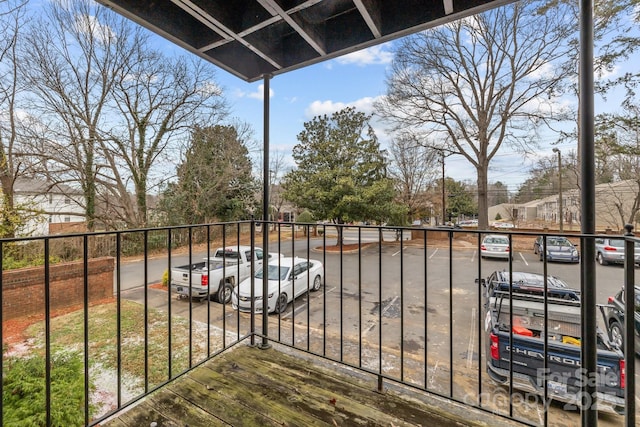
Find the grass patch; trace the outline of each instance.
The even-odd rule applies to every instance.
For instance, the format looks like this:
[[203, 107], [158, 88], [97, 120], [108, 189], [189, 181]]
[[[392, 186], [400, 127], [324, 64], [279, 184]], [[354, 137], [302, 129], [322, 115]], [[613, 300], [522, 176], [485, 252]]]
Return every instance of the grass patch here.
[[[116, 302], [89, 308], [88, 314], [88, 337], [90, 361], [99, 363], [106, 369], [117, 370], [118, 344], [118, 315]], [[144, 373], [145, 333], [145, 318], [144, 307], [137, 303], [123, 300], [120, 307], [120, 340], [121, 368], [123, 373], [143, 379]], [[147, 312], [147, 346], [149, 378], [151, 384], [168, 380], [169, 334], [167, 313], [150, 308]], [[80, 310], [51, 320], [51, 342], [53, 347], [72, 348], [83, 352], [84, 334], [84, 312]], [[188, 368], [189, 331], [188, 319], [180, 318], [173, 318], [171, 324], [171, 336], [172, 376]], [[206, 328], [194, 325], [194, 341], [192, 345], [194, 358], [205, 357], [206, 335]], [[44, 323], [40, 322], [28, 328], [25, 335], [35, 338], [37, 342], [44, 343]]]
[[[171, 348], [169, 348], [169, 321], [167, 313], [153, 309], [147, 309], [146, 325], [147, 335], [145, 341], [145, 311], [143, 306], [135, 302], [122, 300], [120, 308], [120, 332], [118, 336], [118, 310], [115, 302], [92, 307], [88, 311], [88, 350], [91, 381], [96, 383], [96, 388], [103, 393], [117, 394], [118, 343], [120, 347], [121, 390], [123, 403], [145, 391], [145, 358], [147, 362], [147, 387], [152, 388], [186, 370], [189, 366], [189, 326], [188, 319], [178, 317], [171, 319]], [[50, 338], [52, 354], [58, 354], [72, 352], [82, 360], [84, 354], [85, 328], [85, 312], [82, 310], [51, 319], [50, 324]], [[221, 335], [217, 330], [211, 329], [211, 336], [207, 337], [206, 325], [194, 322], [192, 326], [192, 363], [196, 363], [207, 358], [206, 350], [207, 338], [214, 342], [222, 343], [214, 334]], [[45, 322], [39, 322], [28, 327], [24, 334], [33, 344], [31, 352], [41, 358], [44, 354]], [[171, 372], [169, 372], [169, 353], [171, 353]]]

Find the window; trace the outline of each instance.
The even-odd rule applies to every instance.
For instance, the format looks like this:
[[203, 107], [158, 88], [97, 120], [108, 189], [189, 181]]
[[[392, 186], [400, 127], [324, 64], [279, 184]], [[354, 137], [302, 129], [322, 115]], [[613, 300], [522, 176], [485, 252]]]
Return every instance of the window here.
[[71, 199], [69, 197], [65, 197], [64, 203], [68, 205], [69, 204], [71, 204]]
[[71, 220], [72, 219], [68, 216], [65, 216], [64, 218], [64, 222], [70, 222]]

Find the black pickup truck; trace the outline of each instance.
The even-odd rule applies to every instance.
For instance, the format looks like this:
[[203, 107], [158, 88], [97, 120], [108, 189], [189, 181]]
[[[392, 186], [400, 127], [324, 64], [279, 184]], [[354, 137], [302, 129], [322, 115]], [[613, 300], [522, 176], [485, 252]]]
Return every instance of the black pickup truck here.
[[[530, 287], [524, 286], [528, 293], [523, 293], [512, 283], [495, 283], [502, 275], [493, 274], [481, 282], [486, 292], [485, 315], [487, 373], [494, 381], [507, 386], [513, 377], [513, 388], [543, 397], [546, 384], [548, 398], [564, 402], [579, 407], [582, 395], [581, 383], [590, 379], [581, 369], [581, 349], [580, 345], [581, 325], [580, 300], [547, 295], [547, 344], [546, 353], [547, 365], [545, 369], [545, 332], [544, 287], [533, 293]], [[606, 334], [598, 330], [597, 370], [596, 379], [597, 393], [591, 399], [597, 410], [624, 414], [624, 357], [621, 351], [609, 342]]]

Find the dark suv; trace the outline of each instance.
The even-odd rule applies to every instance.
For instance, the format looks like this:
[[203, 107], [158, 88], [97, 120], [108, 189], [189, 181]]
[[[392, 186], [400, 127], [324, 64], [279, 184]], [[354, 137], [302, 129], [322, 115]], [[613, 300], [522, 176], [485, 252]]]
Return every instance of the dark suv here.
[[[544, 291], [544, 274], [525, 272], [512, 272], [511, 278], [512, 290], [520, 294], [542, 295]], [[566, 282], [554, 276], [547, 275], [547, 288], [549, 297], [560, 298], [567, 300], [580, 301], [580, 290], [570, 288]], [[486, 280], [482, 279], [481, 284], [486, 285], [489, 296], [495, 291], [509, 292], [510, 276], [508, 271], [494, 271]]]
[[[624, 289], [622, 289], [613, 297], [609, 297], [608, 302], [608, 307], [606, 315], [607, 325], [612, 340], [622, 351], [624, 342], [624, 303]], [[640, 286], [635, 286], [635, 347], [635, 353], [640, 356]]]

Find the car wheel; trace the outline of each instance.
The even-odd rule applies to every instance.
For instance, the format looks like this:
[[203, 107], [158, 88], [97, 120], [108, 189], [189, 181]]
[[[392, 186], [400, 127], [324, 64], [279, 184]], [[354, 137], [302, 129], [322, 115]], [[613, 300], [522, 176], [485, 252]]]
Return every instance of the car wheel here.
[[320, 275], [317, 275], [314, 279], [312, 288], [311, 289], [313, 292], [318, 291], [321, 287], [321, 279]]
[[222, 304], [226, 304], [230, 302], [231, 300], [233, 288], [231, 284], [227, 283], [225, 283], [222, 287], [222, 288], [218, 290], [217, 297], [217, 301]]
[[275, 309], [276, 314], [277, 313], [282, 313], [285, 311], [288, 304], [288, 298], [286, 294], [285, 293], [281, 293], [278, 298]]
[[617, 321], [613, 321], [610, 326], [610, 330], [612, 342], [622, 350], [623, 350], [624, 338], [624, 333], [621, 326]]
[[600, 265], [606, 265], [607, 263], [604, 259], [602, 253], [598, 253], [597, 256], [597, 260]]

